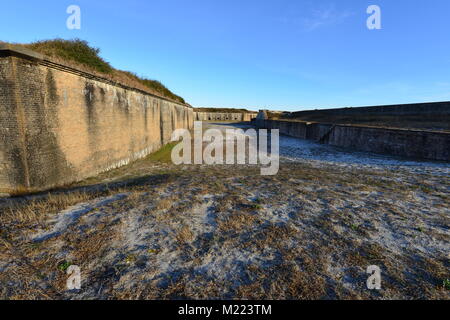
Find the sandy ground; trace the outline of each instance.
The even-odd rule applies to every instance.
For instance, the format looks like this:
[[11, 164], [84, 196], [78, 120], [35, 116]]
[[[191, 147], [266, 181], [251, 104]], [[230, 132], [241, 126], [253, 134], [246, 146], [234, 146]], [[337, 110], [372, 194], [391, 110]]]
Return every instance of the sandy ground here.
[[[281, 163], [279, 173], [274, 176], [261, 176], [259, 167], [254, 165], [187, 165], [177, 166], [167, 163], [156, 163], [145, 159], [83, 183], [67, 191], [21, 199], [7, 199], [2, 202], [0, 257], [0, 299], [201, 299], [450, 299], [449, 163], [414, 161], [350, 151], [283, 136], [280, 140]], [[82, 274], [82, 289], [70, 292], [66, 290], [66, 267], [72, 264], [80, 266]], [[381, 268], [382, 290], [368, 290], [366, 268], [374, 264]], [[247, 127], [237, 124], [209, 124], [213, 128]], [[66, 200], [67, 193], [77, 194]]]

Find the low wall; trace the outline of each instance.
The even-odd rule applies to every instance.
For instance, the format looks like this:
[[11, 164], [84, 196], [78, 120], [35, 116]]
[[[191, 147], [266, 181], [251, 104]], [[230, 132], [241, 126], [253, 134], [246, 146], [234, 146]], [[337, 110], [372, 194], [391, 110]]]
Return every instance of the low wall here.
[[256, 118], [257, 114], [258, 113], [230, 113], [208, 112], [195, 112], [194, 115], [196, 121], [250, 121], [255, 118]]
[[154, 152], [169, 141], [173, 130], [179, 128], [192, 128], [194, 117], [192, 108], [152, 94], [82, 72], [63, 65], [54, 63], [35, 53], [10, 50], [0, 48], [0, 193], [9, 193], [38, 191], [74, 182], [123, 165]]
[[336, 146], [349, 148], [360, 151], [364, 151], [418, 159], [424, 159], [444, 161], [450, 161], [450, 133], [412, 130], [408, 130], [381, 128], [349, 125], [339, 125], [320, 123], [301, 122], [272, 120], [260, 120], [253, 121], [258, 128], [279, 129], [281, 134], [287, 135], [299, 138], [312, 140]]

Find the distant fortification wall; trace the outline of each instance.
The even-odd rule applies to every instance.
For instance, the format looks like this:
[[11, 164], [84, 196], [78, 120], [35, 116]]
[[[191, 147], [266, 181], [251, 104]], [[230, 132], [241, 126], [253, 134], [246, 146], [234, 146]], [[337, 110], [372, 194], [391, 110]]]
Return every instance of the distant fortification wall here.
[[296, 117], [320, 115], [332, 116], [337, 115], [363, 115], [367, 116], [369, 115], [373, 116], [386, 115], [394, 116], [415, 115], [450, 115], [450, 102], [433, 102], [431, 103], [425, 103], [407, 104], [395, 105], [373, 106], [366, 107], [344, 108], [313, 110], [293, 112], [292, 115]]
[[281, 118], [287, 120], [295, 120], [315, 122], [323, 122], [339, 124], [355, 125], [378, 126], [388, 128], [404, 128], [424, 130], [441, 131], [450, 131], [450, 102], [435, 102], [433, 103], [426, 103], [364, 107], [332, 109], [302, 111], [290, 113], [284, 113]]
[[258, 113], [231, 113], [209, 112], [195, 112], [194, 115], [196, 121], [250, 121], [255, 118], [256, 118], [257, 114]]
[[15, 50], [4, 46], [0, 51], [0, 193], [28, 192], [42, 190], [74, 182], [126, 164], [136, 159], [144, 157], [169, 142], [173, 130], [179, 128], [192, 128], [194, 117], [192, 108], [172, 101], [55, 63], [40, 55], [23, 49]]
[[287, 135], [303, 139], [313, 140], [318, 142], [356, 150], [419, 159], [425, 159], [445, 161], [450, 161], [450, 133], [444, 132], [433, 132], [427, 131], [394, 129], [362, 126], [356, 125], [345, 125], [309, 122], [256, 119], [254, 122], [258, 128], [279, 129], [281, 134]]

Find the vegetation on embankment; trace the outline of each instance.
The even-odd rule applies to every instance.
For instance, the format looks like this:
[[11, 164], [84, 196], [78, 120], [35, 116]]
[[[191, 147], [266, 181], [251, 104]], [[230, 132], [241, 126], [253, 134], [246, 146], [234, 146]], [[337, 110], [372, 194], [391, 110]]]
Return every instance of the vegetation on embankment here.
[[214, 108], [210, 107], [212, 108], [194, 108], [194, 111], [197, 112], [207, 112], [226, 113], [256, 113], [256, 111], [252, 111], [242, 108]]
[[88, 42], [83, 40], [77, 39], [68, 40], [60, 39], [53, 39], [34, 42], [29, 44], [17, 44], [55, 59], [68, 64], [74, 65], [78, 68], [82, 68], [89, 72], [94, 72], [110, 79], [167, 98], [177, 102], [185, 103], [185, 100], [172, 92], [159, 81], [140, 77], [134, 73], [127, 71], [118, 70], [114, 68], [105, 60], [100, 55], [100, 49], [90, 46]]

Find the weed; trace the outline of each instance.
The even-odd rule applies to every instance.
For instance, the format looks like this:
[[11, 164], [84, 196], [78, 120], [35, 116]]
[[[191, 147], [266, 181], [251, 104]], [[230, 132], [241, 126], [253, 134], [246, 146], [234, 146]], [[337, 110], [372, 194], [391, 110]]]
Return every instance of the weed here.
[[257, 210], [261, 210], [263, 208], [261, 204], [257, 203], [258, 204], [253, 204], [252, 207]]
[[133, 254], [128, 254], [125, 259], [125, 263], [128, 265], [131, 265], [135, 263], [137, 259], [137, 257]]
[[443, 288], [446, 290], [450, 290], [450, 279], [447, 279], [443, 280]]

